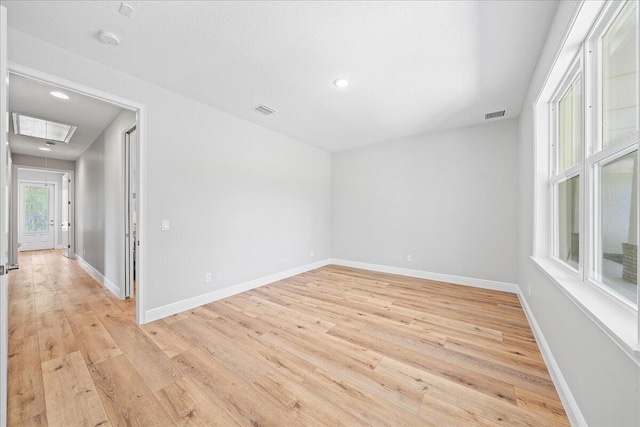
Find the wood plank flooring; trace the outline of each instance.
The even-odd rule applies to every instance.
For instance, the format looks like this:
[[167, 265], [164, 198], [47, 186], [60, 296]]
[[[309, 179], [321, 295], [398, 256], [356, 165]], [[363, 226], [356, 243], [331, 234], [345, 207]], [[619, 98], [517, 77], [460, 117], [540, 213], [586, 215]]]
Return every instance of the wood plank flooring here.
[[555, 426], [569, 423], [516, 295], [334, 266], [325, 267], [142, 326], [134, 324], [134, 301], [120, 301], [85, 272], [75, 261], [63, 258], [58, 250], [20, 253], [20, 269], [9, 274], [9, 426], [38, 425], [63, 426], [168, 426], [172, 425], [241, 426]]

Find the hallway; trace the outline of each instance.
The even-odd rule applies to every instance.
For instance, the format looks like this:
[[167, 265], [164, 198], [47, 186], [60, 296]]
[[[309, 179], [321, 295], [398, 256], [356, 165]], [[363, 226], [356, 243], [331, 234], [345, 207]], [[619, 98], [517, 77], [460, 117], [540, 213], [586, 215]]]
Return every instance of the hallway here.
[[[100, 284], [73, 260], [63, 257], [60, 250], [22, 252], [19, 255], [20, 269], [9, 274], [9, 377], [8, 400], [8, 426], [21, 424], [46, 425], [45, 394], [52, 407], [73, 407], [74, 403], [56, 400], [61, 397], [59, 381], [73, 378], [80, 388], [91, 384], [92, 391], [85, 394], [86, 402], [101, 405], [97, 393], [82, 359], [83, 355], [88, 364], [99, 362], [113, 355], [121, 353], [106, 330], [104, 324], [97, 320], [97, 316], [106, 315], [112, 317], [114, 327], [119, 323], [125, 329], [135, 327], [135, 300], [121, 301]], [[64, 361], [64, 369], [57, 368]], [[47, 372], [46, 368], [52, 368], [53, 372]], [[57, 369], [58, 375], [52, 375]]]

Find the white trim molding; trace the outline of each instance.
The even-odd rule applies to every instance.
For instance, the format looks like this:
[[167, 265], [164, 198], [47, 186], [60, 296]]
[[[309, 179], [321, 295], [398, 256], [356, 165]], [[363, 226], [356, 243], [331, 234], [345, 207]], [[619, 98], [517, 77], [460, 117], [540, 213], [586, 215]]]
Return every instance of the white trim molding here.
[[272, 274], [267, 276], [227, 287], [211, 292], [159, 307], [145, 311], [145, 321], [150, 322], [175, 314], [188, 310], [213, 302], [272, 283], [331, 264], [331, 259], [327, 259], [305, 265], [281, 272]]
[[640, 346], [637, 339], [638, 334], [637, 325], [637, 312], [621, 301], [614, 298], [607, 298], [603, 289], [589, 282], [584, 283], [581, 278], [568, 271], [557, 262], [551, 259], [530, 257], [533, 262], [553, 284], [557, 286], [568, 298], [640, 367]]
[[587, 426], [587, 423], [562, 373], [540, 328], [523, 294], [520, 290], [518, 296], [522, 307], [526, 316], [551, 377], [572, 426]]
[[98, 270], [77, 254], [75, 254], [75, 258], [80, 266], [88, 273], [93, 276], [96, 280], [102, 284], [117, 297], [121, 298], [120, 292], [120, 288], [101, 273]]
[[473, 287], [515, 293], [519, 293], [519, 286], [515, 284], [460, 276], [409, 269], [361, 262], [338, 259], [332, 259], [330, 264], [373, 271], [412, 277]]
[[13, 62], [8, 62], [8, 72], [47, 84], [55, 86], [101, 100], [124, 109], [137, 112], [138, 141], [139, 157], [138, 174], [139, 180], [138, 197], [139, 202], [138, 208], [140, 221], [137, 232], [139, 245], [137, 249], [136, 294], [135, 298], [136, 310], [136, 324], [145, 324], [146, 289], [147, 265], [146, 245], [147, 241], [146, 190], [147, 192], [146, 179], [147, 170], [146, 161], [147, 122], [147, 114], [146, 105], [136, 101], [131, 100], [68, 80]]

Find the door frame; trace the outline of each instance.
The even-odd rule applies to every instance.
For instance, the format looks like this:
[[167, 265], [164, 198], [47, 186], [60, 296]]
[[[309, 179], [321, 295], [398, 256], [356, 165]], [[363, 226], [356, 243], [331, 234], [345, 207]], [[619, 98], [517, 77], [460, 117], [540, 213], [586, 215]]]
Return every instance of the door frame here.
[[146, 253], [146, 207], [146, 157], [147, 135], [147, 109], [145, 104], [122, 97], [50, 74], [8, 61], [8, 73], [17, 75], [46, 84], [55, 86], [68, 91], [77, 93], [109, 103], [123, 109], [136, 112], [136, 119], [138, 131], [138, 162], [139, 190], [138, 209], [140, 220], [140, 226], [137, 231], [138, 244], [136, 258], [136, 324], [142, 324], [146, 323], [145, 309], [146, 305], [146, 268], [147, 264]]
[[[130, 136], [131, 132], [137, 131], [137, 124], [135, 121], [121, 129], [120, 133], [122, 136], [124, 160], [124, 191], [125, 207], [124, 212], [125, 230], [124, 243], [125, 259], [123, 295], [125, 298], [135, 296], [133, 283], [135, 275], [135, 264], [136, 244], [138, 239], [137, 230], [140, 220], [139, 215], [137, 215], [136, 222], [136, 237], [132, 246], [131, 227], [132, 223], [131, 216], [131, 209], [132, 199], [135, 199], [139, 192], [138, 188], [131, 188], [131, 147]], [[138, 156], [136, 152], [136, 161]]]
[[[10, 190], [11, 193], [10, 198], [13, 203], [11, 205], [9, 229], [10, 236], [9, 239], [9, 264], [18, 265], [18, 252], [17, 243], [19, 234], [18, 225], [19, 220], [18, 215], [18, 202], [19, 198], [18, 181], [18, 170], [24, 170], [45, 171], [44, 166], [18, 164], [12, 163], [12, 168], [11, 172], [12, 180]], [[70, 258], [75, 258], [75, 170], [48, 167], [45, 170], [58, 173], [69, 173], [71, 182], [69, 184], [69, 200], [71, 203], [71, 207], [69, 211], [69, 221], [71, 224], [69, 234]]]
[[[8, 76], [7, 57], [7, 8], [0, 4], [0, 89], [0, 128], [6, 131], [0, 133], [0, 199], [2, 199], [2, 208], [0, 208], [0, 263], [4, 269], [8, 262], [8, 243], [8, 235], [3, 224], [8, 221], [9, 207], [6, 202], [10, 195], [5, 195], [7, 180], [9, 160], [8, 133], [9, 126], [8, 115], [8, 102], [6, 77]], [[0, 426], [5, 426], [7, 422], [7, 408], [8, 386], [7, 380], [8, 370], [8, 276], [5, 271], [0, 277]]]
[[[60, 230], [60, 239], [61, 243], [64, 243], [64, 237], [66, 231], [66, 249], [64, 244], [62, 246], [63, 256], [72, 259], [74, 258], [74, 238], [73, 227], [75, 224], [73, 213], [75, 209], [75, 204], [73, 186], [73, 172], [64, 172], [61, 177], [62, 181], [62, 185], [60, 191], [61, 196], [60, 203], [61, 207]], [[65, 209], [66, 209], [66, 224], [63, 221]], [[66, 198], [64, 197], [65, 185], [66, 187]], [[66, 226], [67, 230], [63, 230]]]
[[30, 185], [47, 188], [52, 185], [53, 193], [49, 190], [49, 195], [53, 197], [53, 203], [49, 202], [49, 209], [53, 204], [53, 225], [50, 224], [50, 213], [47, 221], [50, 227], [54, 228], [48, 232], [53, 234], [52, 243], [52, 249], [57, 249], [57, 239], [58, 235], [57, 228], [59, 217], [58, 219], [57, 210], [58, 201], [57, 194], [57, 187], [56, 183], [48, 183], [48, 187], [45, 187], [45, 181], [28, 180], [17, 180], [18, 188], [18, 198], [16, 202], [18, 210], [17, 220], [18, 230], [17, 235], [19, 238], [22, 233], [21, 226], [24, 226], [24, 195], [20, 188], [21, 186], [26, 187]]

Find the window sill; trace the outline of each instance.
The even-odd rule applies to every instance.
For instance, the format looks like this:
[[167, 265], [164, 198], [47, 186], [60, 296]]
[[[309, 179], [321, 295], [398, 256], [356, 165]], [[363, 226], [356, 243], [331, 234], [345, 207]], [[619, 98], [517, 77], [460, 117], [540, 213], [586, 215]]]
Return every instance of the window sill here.
[[640, 346], [638, 342], [638, 320], [636, 311], [614, 300], [599, 289], [592, 285], [586, 284], [580, 279], [551, 259], [531, 257], [535, 265], [555, 284], [595, 323], [623, 350], [640, 366]]

